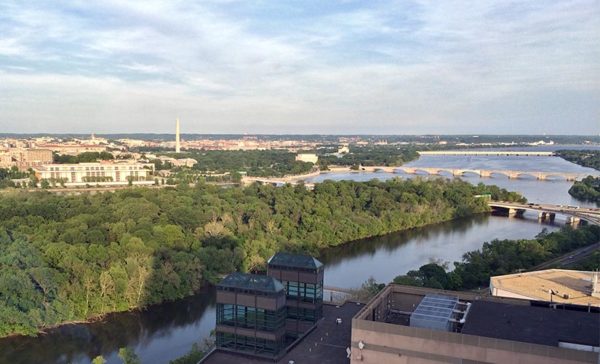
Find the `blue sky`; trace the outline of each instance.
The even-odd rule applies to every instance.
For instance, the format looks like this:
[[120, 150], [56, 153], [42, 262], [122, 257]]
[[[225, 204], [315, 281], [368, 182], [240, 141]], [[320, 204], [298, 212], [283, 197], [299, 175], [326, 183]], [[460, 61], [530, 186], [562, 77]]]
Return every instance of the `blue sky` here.
[[599, 134], [600, 126], [600, 1], [579, 1], [245, 1], [36, 1], [0, 1], [0, 132], [173, 132], [175, 117], [180, 116], [184, 133], [323, 133], [346, 134], [500, 133]]

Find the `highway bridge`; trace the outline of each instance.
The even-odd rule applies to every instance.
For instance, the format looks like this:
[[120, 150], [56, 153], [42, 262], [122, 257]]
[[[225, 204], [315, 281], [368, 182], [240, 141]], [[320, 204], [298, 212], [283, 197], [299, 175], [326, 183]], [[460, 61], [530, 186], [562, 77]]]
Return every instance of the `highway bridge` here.
[[568, 181], [573, 181], [586, 176], [586, 174], [559, 172], [532, 171], [481, 169], [468, 169], [454, 168], [432, 167], [408, 167], [370, 166], [362, 166], [359, 170], [367, 172], [377, 172], [379, 171], [391, 173], [395, 173], [402, 172], [408, 174], [421, 174], [436, 175], [449, 174], [453, 176], [461, 176], [471, 174], [484, 178], [489, 178], [495, 175], [503, 175], [511, 179], [516, 179], [530, 176], [539, 180], [560, 179], [564, 179]]
[[450, 150], [446, 150], [442, 151], [417, 151], [421, 155], [451, 156], [517, 156], [553, 156], [556, 154], [553, 152], [541, 151], [530, 151], [488, 150]]
[[538, 218], [542, 220], [554, 220], [556, 214], [560, 214], [567, 217], [567, 223], [570, 224], [577, 225], [580, 220], [584, 220], [591, 224], [600, 225], [600, 208], [590, 208], [574, 206], [547, 204], [537, 204], [531, 203], [527, 204], [497, 201], [489, 201], [488, 204], [494, 211], [503, 211], [511, 215], [520, 215], [527, 211], [533, 211], [538, 213]]

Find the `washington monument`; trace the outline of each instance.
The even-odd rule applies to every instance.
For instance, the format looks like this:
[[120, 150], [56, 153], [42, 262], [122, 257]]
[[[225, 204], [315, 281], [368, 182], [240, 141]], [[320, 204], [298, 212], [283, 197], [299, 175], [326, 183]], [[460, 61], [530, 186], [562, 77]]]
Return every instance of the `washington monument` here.
[[176, 120], [176, 137], [175, 135], [176, 141], [176, 153], [180, 153], [180, 123], [178, 117]]

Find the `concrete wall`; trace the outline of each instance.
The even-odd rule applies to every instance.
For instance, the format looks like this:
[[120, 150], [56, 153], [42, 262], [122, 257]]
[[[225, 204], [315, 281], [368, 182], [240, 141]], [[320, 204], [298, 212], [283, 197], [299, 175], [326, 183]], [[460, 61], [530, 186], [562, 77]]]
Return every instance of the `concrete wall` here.
[[[441, 363], [503, 363], [556, 364], [598, 363], [598, 354], [576, 350], [468, 335], [456, 333], [437, 331], [371, 321], [353, 319], [352, 332], [352, 352], [351, 363]], [[364, 344], [364, 349], [360, 350], [357, 345], [361, 340]]]
[[[388, 307], [411, 313], [426, 293], [436, 293], [457, 296], [462, 300], [472, 301], [481, 298], [478, 294], [467, 292], [457, 292], [390, 285], [381, 292], [353, 318], [351, 339], [352, 350], [351, 363], [400, 363], [404, 364], [427, 363], [455, 363], [459, 364], [494, 363], [559, 364], [599, 363], [599, 354], [577, 350], [469, 335], [459, 333], [438, 331], [380, 322], [385, 316]], [[507, 298], [485, 297], [490, 301], [529, 305], [529, 301]], [[362, 351], [358, 347], [359, 341], [365, 345]]]

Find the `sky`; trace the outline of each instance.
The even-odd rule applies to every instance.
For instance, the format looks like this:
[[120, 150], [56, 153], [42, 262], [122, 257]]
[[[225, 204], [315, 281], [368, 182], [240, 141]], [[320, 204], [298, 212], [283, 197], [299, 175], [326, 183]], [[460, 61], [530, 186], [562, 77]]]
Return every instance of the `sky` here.
[[182, 133], [419, 134], [600, 134], [600, 0], [530, 1], [349, 1], [184, 1], [172, 0], [116, 1], [2, 0], [0, 4], [0, 133], [174, 133], [175, 117], [180, 117]]

